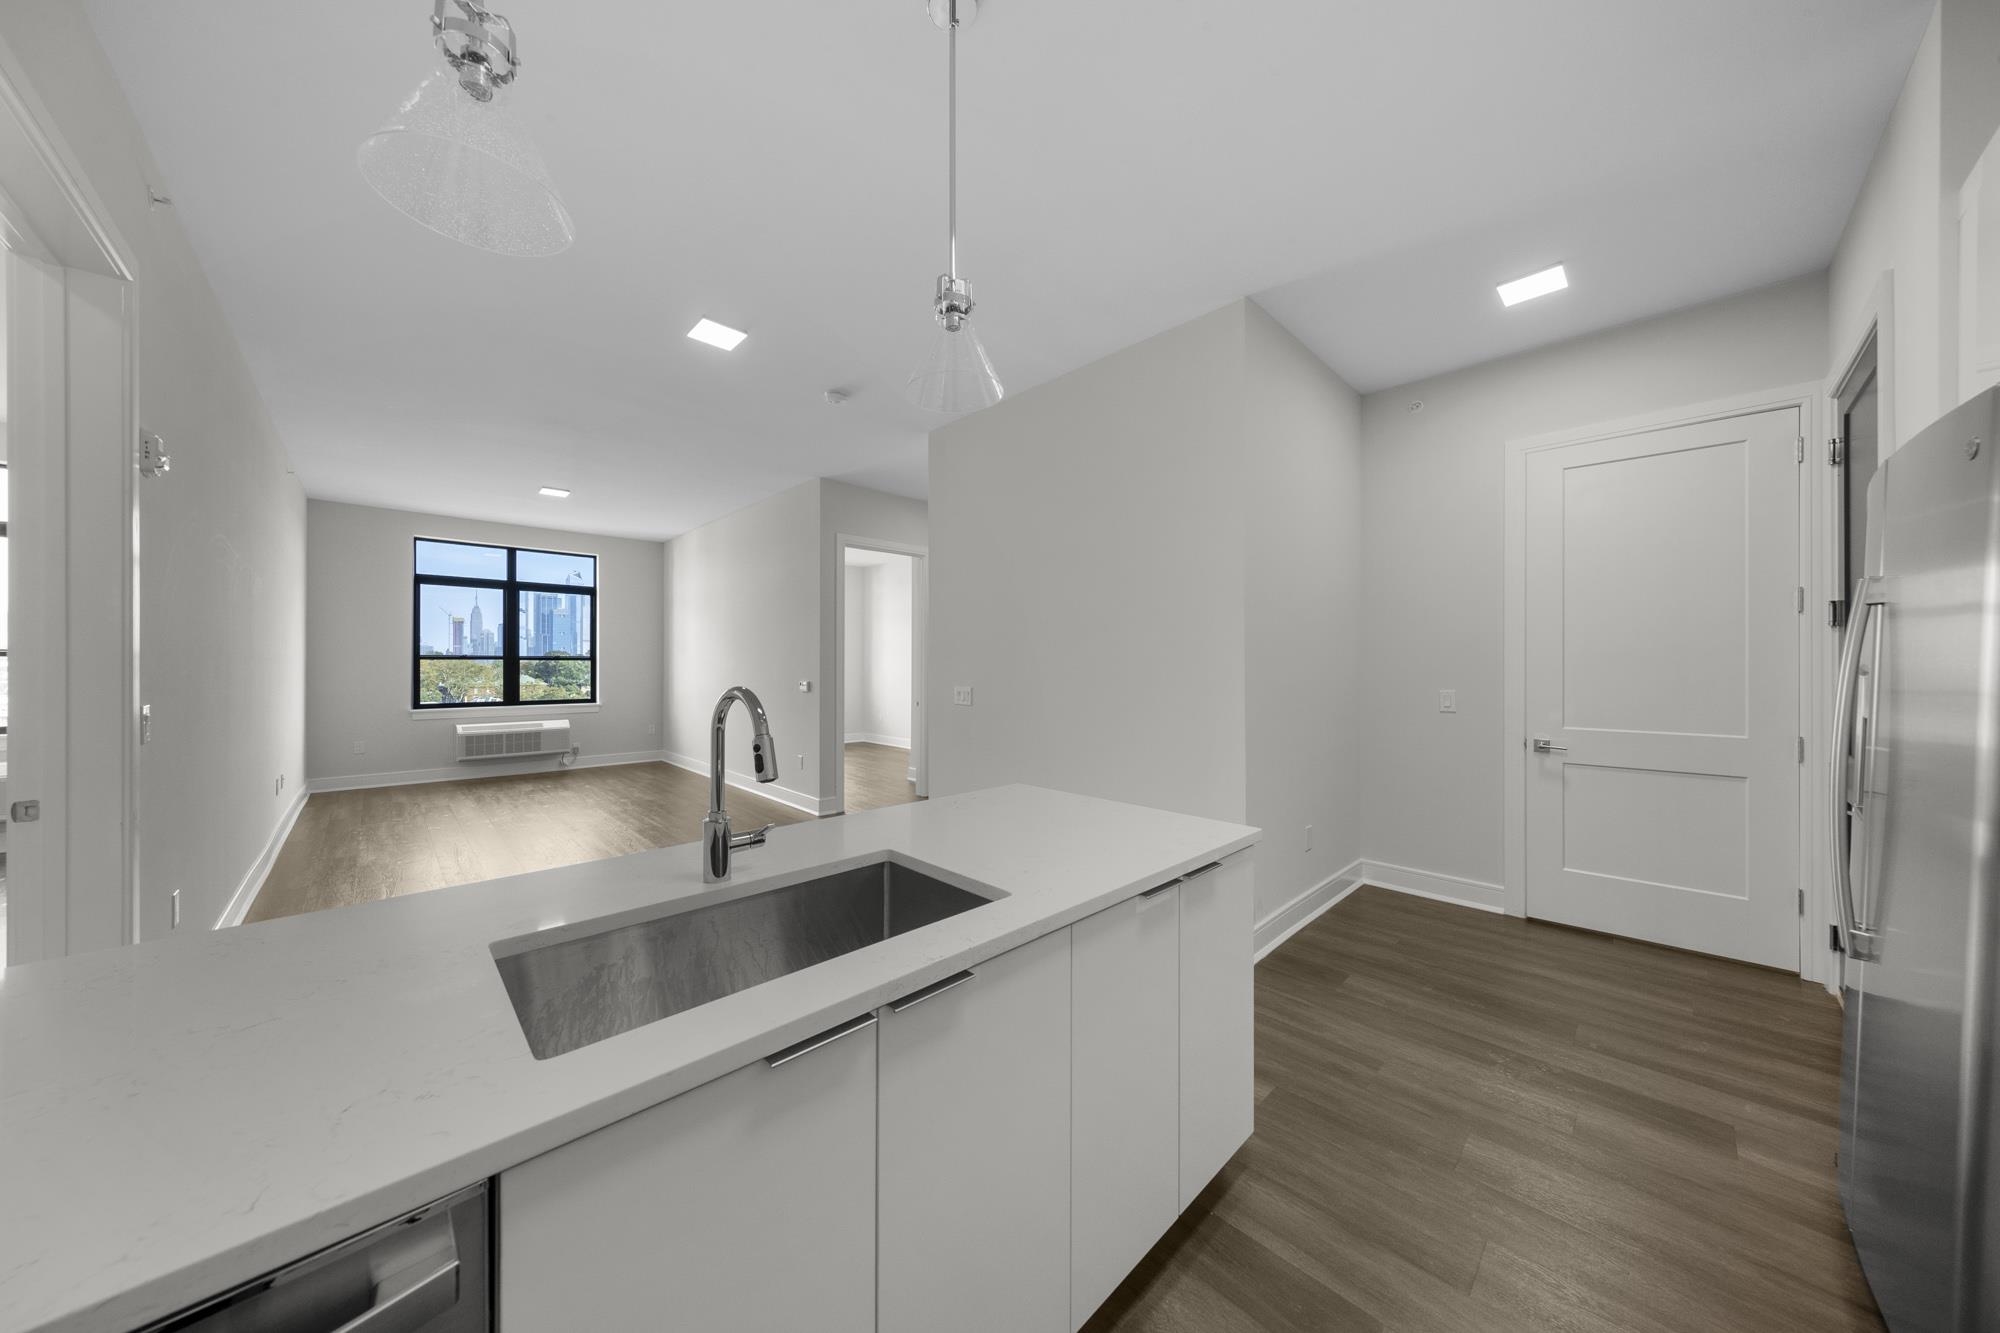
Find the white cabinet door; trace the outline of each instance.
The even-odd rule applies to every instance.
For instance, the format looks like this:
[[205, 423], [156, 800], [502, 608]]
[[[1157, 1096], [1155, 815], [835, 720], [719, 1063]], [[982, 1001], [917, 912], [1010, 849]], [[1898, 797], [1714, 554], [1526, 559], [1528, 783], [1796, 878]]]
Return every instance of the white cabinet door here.
[[498, 1327], [505, 1333], [581, 1330], [603, 1333], [767, 1333], [771, 1330], [812, 1329], [819, 1333], [867, 1333], [875, 1327], [876, 1029], [872, 1024], [779, 1066], [759, 1062], [507, 1171], [499, 1179]]
[[1179, 1145], [1178, 886], [1170, 883], [1072, 926], [1072, 948], [1071, 1323], [1079, 1328], [1178, 1216]]
[[1063, 1333], [1069, 1313], [1070, 933], [1063, 930], [979, 965], [960, 984], [941, 983], [882, 1011], [880, 1035], [879, 1182], [879, 1328], [885, 1333]]
[[1180, 1207], [1184, 1210], [1252, 1134], [1254, 1107], [1254, 947], [1253, 864], [1247, 850], [1183, 881], [1180, 890]]

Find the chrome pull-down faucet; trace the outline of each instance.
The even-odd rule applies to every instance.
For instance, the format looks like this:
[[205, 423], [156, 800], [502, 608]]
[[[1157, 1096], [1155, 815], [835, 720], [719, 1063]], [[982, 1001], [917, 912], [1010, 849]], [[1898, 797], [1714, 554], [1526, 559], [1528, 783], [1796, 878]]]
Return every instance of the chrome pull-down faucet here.
[[753, 773], [759, 783], [770, 783], [778, 776], [778, 759], [765, 708], [753, 691], [743, 686], [734, 686], [722, 695], [713, 713], [711, 747], [710, 808], [703, 822], [703, 878], [709, 884], [727, 880], [731, 871], [731, 856], [734, 849], [762, 845], [773, 824], [767, 824], [751, 833], [732, 834], [730, 819], [724, 808], [726, 720], [732, 703], [741, 702], [750, 714], [754, 730], [752, 742]]

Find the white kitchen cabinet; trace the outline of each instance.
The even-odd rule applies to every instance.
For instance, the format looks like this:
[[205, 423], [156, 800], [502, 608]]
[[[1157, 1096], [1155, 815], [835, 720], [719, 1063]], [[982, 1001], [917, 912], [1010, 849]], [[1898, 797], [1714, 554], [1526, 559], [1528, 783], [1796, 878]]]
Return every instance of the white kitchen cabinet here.
[[1179, 1206], [1184, 1210], [1252, 1134], [1254, 1114], [1254, 873], [1249, 853], [1242, 853], [1184, 880], [1180, 887], [1180, 1145]]
[[503, 1333], [540, 1333], [568, 1329], [608, 1333], [761, 1333], [808, 1328], [820, 1333], [867, 1333], [875, 1327], [877, 1029], [870, 1024], [776, 1067], [763, 1060], [524, 1163], [498, 1178], [499, 1267], [497, 1325]]
[[1064, 1333], [1069, 1307], [1071, 933], [1065, 929], [986, 962], [881, 1011], [879, 1091], [879, 1328], [885, 1333]]
[[1169, 883], [1072, 926], [1071, 1327], [1080, 1327], [1174, 1221], [1179, 1211], [1179, 973], [1180, 941], [1178, 885]]

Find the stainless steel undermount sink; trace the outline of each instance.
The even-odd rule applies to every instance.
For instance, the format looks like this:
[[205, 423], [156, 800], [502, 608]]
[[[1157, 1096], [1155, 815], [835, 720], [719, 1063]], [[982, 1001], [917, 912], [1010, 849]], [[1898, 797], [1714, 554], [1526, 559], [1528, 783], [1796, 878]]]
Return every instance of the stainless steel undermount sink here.
[[[647, 918], [580, 935], [570, 926], [495, 944], [497, 967], [531, 1050], [538, 1060], [553, 1057], [985, 905], [989, 898], [886, 859], [733, 900]], [[562, 936], [537, 944], [543, 935]]]

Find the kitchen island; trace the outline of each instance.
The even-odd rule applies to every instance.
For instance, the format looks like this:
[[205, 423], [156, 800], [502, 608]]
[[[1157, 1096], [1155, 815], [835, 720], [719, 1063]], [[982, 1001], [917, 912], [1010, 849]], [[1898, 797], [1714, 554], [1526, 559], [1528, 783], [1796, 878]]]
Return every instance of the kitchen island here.
[[[961, 1084], [985, 1053], [1012, 1051], [1064, 1086], [1037, 1087], [1042, 1125], [1067, 1131], [1060, 1174], [1075, 1195], [1023, 1201], [1062, 1219], [1072, 1269], [1060, 1300], [1070, 1328], [1081, 1322], [1249, 1131], [1250, 828], [1018, 785], [788, 827], [739, 860], [732, 883], [703, 885], [696, 847], [679, 847], [17, 968], [0, 977], [0, 1330], [128, 1331], [467, 1186], [499, 1178], [501, 1328], [541, 1328], [535, 1301], [573, 1310], [568, 1294], [545, 1287], [574, 1260], [535, 1266], [559, 1242], [615, 1260], [624, 1234], [670, 1222], [701, 1197], [683, 1144], [810, 1103], [819, 1082], [847, 1083], [846, 1109], [789, 1143], [800, 1150], [843, 1124], [906, 1124], [891, 1153], [838, 1183], [856, 1218], [884, 1204], [883, 1245], [915, 1245], [982, 1201], [936, 1196], [933, 1183], [992, 1151], [977, 1135], [943, 1136], [924, 1097]], [[742, 898], [884, 860], [966, 887], [987, 901], [950, 917], [545, 1059], [535, 1056], [497, 961], [544, 930], [554, 938]], [[867, 1327], [950, 1295], [881, 1288], [868, 1264]], [[717, 1190], [752, 1184], [754, 1163], [710, 1160]], [[945, 1062], [941, 1079], [885, 1054], [896, 1044]], [[834, 1310], [818, 1292], [819, 1327], [860, 1326], [860, 1308]], [[818, 1049], [811, 1041], [880, 1012], [884, 1021]], [[861, 1246], [885, 1263], [869, 1236], [815, 1236], [825, 1250]], [[976, 1030], [969, 1046], [890, 1020]], [[1068, 1049], [1005, 1037], [1026, 1022]], [[979, 995], [1015, 995], [1022, 1011], [972, 1006]], [[604, 1236], [576, 1235], [576, 1215], [605, 1220]], [[784, 1288], [783, 1267], [766, 1270], [757, 1289]], [[897, 1198], [941, 1218], [892, 1215]], [[685, 1225], [714, 1239], [718, 1221], [689, 1217]], [[763, 1256], [763, 1237], [720, 1237]], [[1169, 1125], [1176, 1162], [1159, 1175]], [[633, 1300], [657, 1272], [634, 1275]]]

